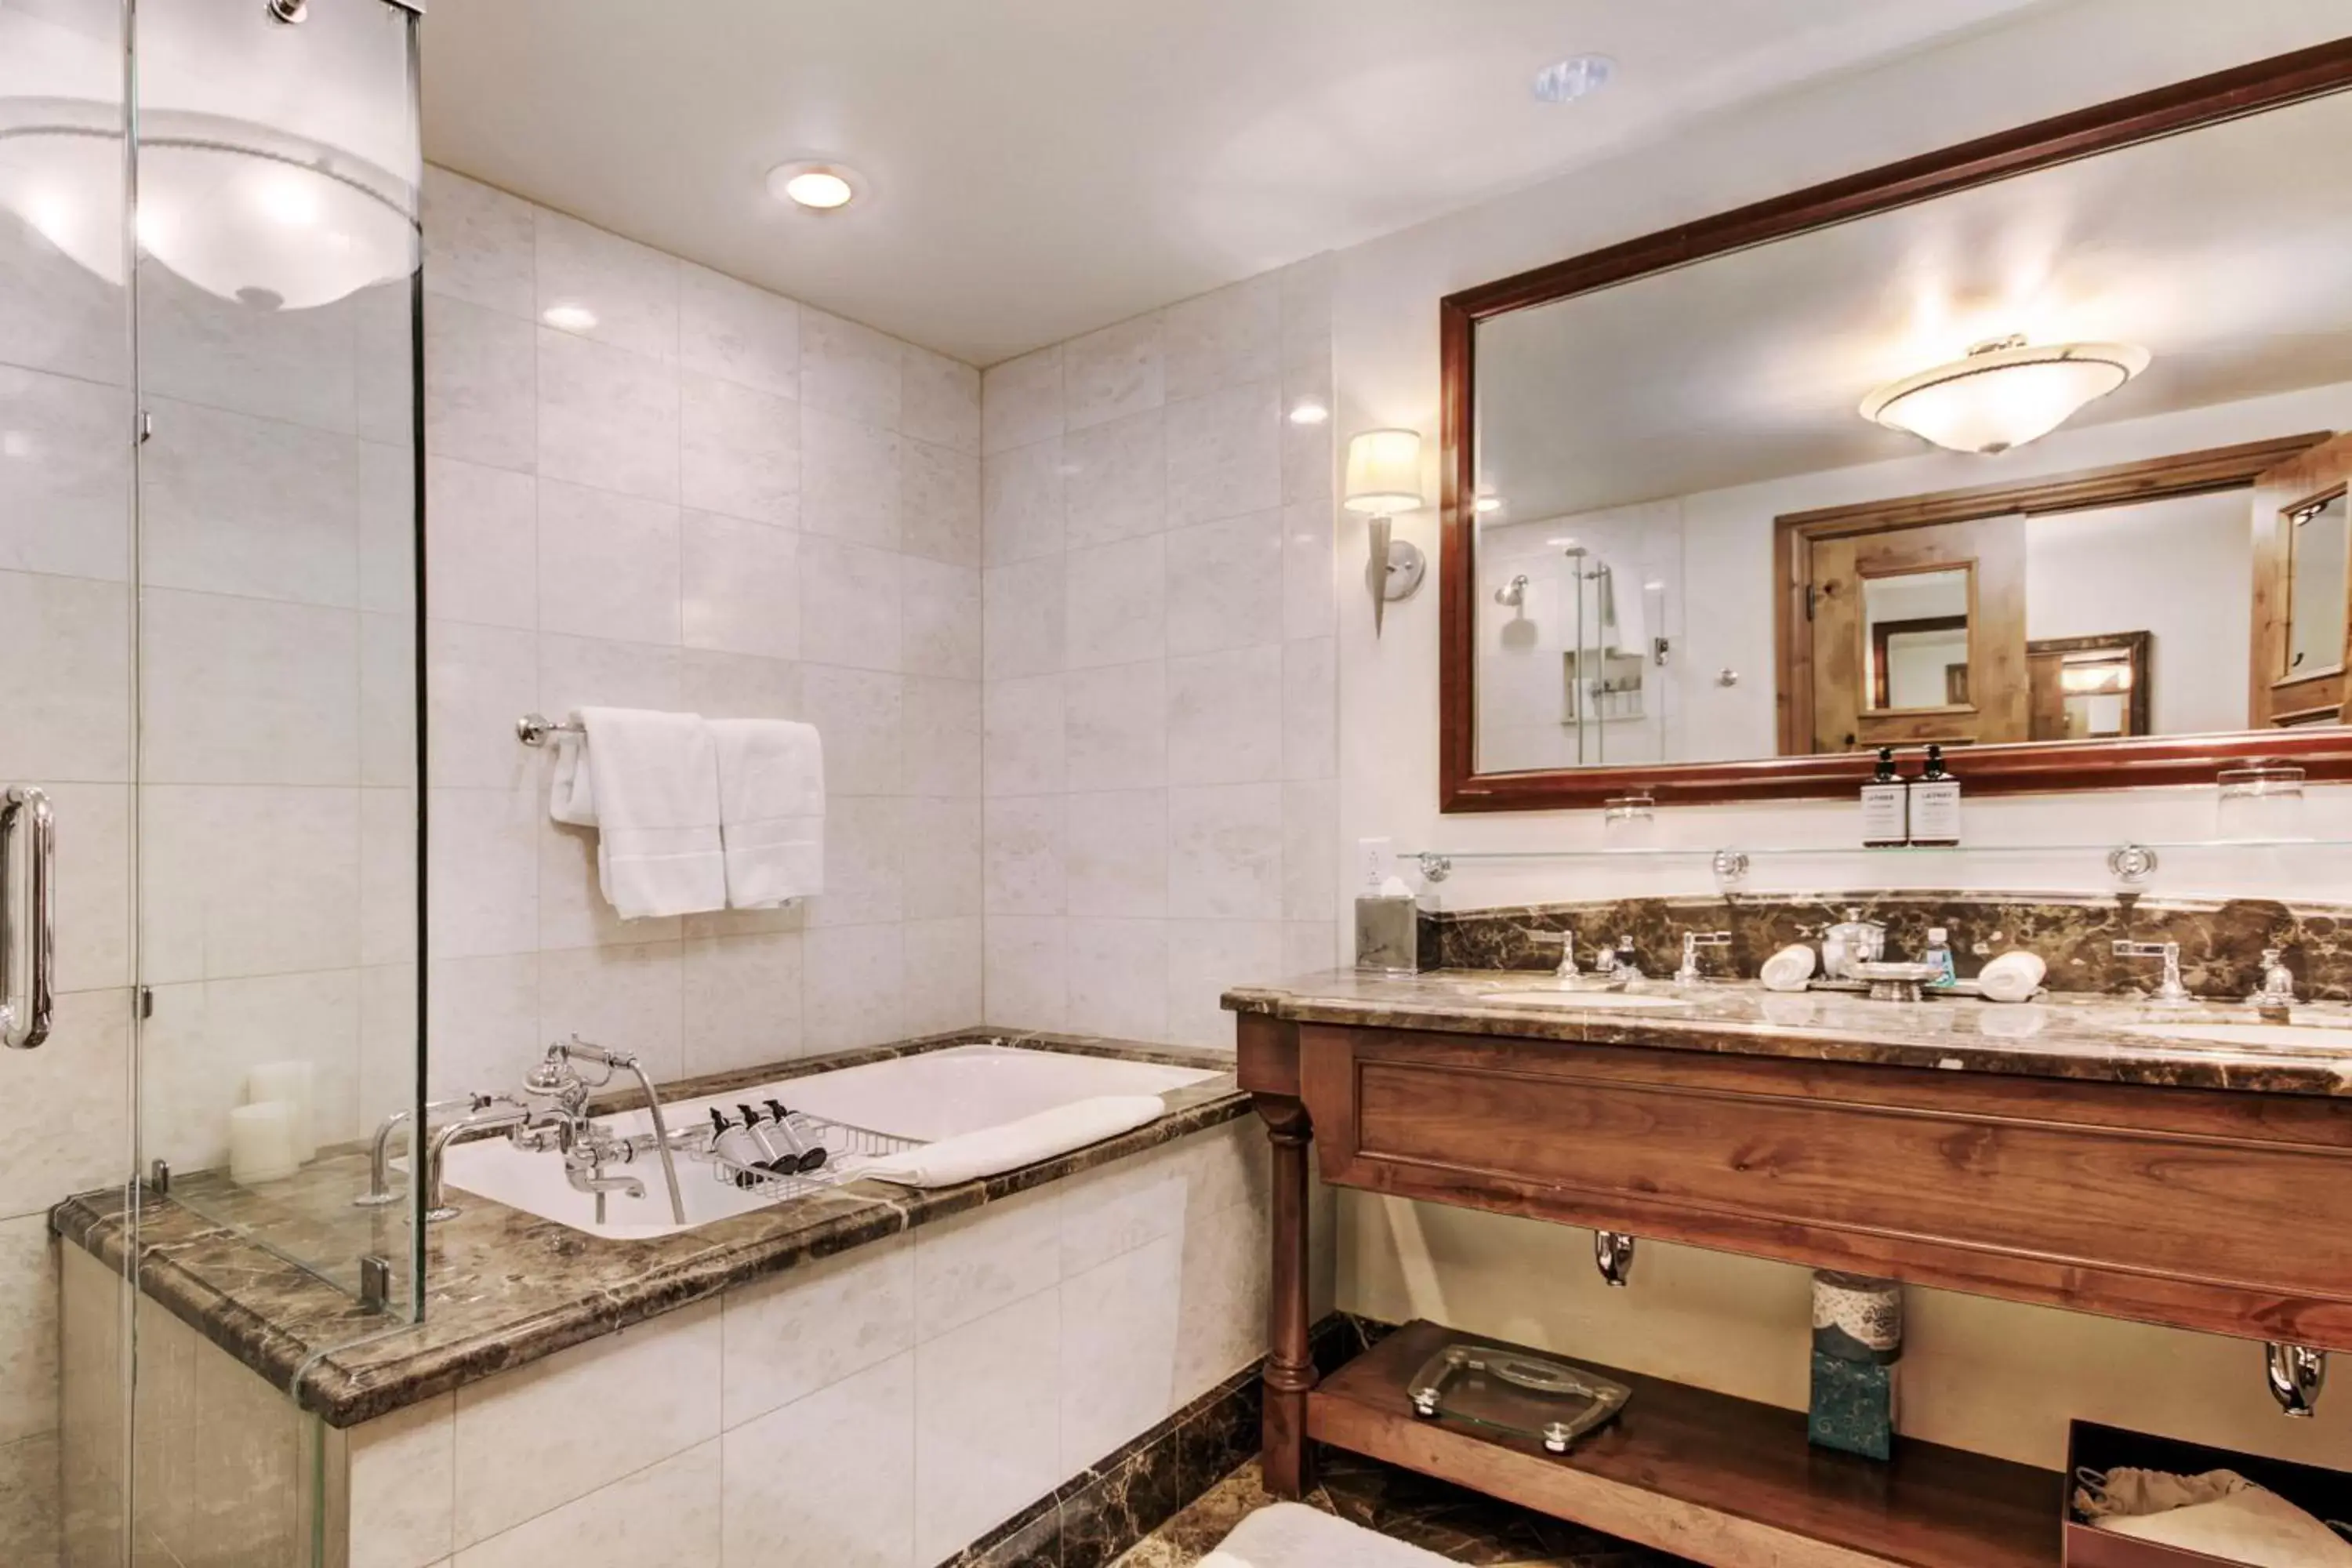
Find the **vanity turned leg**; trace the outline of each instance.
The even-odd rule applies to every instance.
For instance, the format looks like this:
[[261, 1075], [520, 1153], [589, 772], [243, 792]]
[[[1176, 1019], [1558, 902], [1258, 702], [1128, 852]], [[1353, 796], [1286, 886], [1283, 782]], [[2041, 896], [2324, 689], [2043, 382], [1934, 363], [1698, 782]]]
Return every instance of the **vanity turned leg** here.
[[1314, 1486], [1306, 1430], [1307, 1396], [1318, 1381], [1309, 1342], [1307, 1181], [1307, 1157], [1313, 1131], [1306, 1109], [1297, 1100], [1261, 1094], [1255, 1097], [1255, 1109], [1265, 1122], [1272, 1148], [1271, 1277], [1268, 1353], [1263, 1369], [1264, 1398], [1262, 1468], [1265, 1489], [1277, 1499], [1297, 1500]]

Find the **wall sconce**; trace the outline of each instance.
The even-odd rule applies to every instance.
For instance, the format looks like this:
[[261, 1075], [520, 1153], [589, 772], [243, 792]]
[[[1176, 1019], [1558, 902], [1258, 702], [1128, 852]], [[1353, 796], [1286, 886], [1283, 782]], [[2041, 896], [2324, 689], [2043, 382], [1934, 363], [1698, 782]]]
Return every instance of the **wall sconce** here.
[[1373, 601], [1376, 638], [1382, 629], [1385, 603], [1409, 597], [1420, 585], [1427, 570], [1424, 554], [1414, 543], [1391, 538], [1392, 515], [1422, 510], [1426, 503], [1421, 486], [1421, 435], [1411, 429], [1388, 427], [1365, 430], [1351, 437], [1348, 448], [1343, 504], [1349, 510], [1370, 514], [1367, 584]]

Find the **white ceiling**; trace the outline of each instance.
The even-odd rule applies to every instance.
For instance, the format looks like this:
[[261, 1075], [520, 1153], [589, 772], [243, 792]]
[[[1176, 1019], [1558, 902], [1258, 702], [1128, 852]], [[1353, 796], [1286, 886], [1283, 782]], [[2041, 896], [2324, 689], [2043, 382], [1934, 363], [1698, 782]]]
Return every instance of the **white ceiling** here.
[[[2340, 95], [2056, 168], [1501, 318], [1482, 327], [1477, 349], [1481, 480], [1507, 500], [1499, 520], [1528, 521], [1918, 455], [1927, 444], [1864, 421], [1856, 405], [1872, 386], [1960, 356], [1972, 342], [2017, 331], [2036, 342], [2106, 339], [2147, 346], [2155, 359], [2140, 378], [2075, 416], [2074, 428], [2352, 380], [2352, 184], [2311, 174], [2336, 164], [2352, 140], [2352, 93]], [[2000, 479], [2001, 458], [1980, 458], [1983, 483]]]
[[[1289, 261], [1427, 220], [1748, 99], [1874, 60], [2047, 0], [433, 0], [424, 26], [425, 145], [435, 161], [623, 233], [971, 362], [986, 364]], [[872, 183], [866, 199], [830, 218], [784, 211], [764, 194], [763, 173], [775, 163], [816, 154], [848, 161]], [[1527, 86], [1540, 64], [1581, 50], [1616, 57], [1619, 81], [1573, 107], [1538, 104]]]

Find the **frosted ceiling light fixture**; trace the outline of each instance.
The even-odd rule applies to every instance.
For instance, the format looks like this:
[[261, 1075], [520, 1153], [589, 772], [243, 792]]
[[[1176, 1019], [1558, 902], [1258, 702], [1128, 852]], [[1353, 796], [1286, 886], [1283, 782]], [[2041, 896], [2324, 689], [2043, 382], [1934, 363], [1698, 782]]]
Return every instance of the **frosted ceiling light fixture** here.
[[1598, 92], [1612, 79], [1616, 68], [1614, 60], [1604, 54], [1580, 54], [1552, 62], [1537, 72], [1530, 86], [1533, 95], [1538, 101], [1555, 105], [1575, 101]]
[[2092, 402], [2118, 389], [2147, 368], [2152, 357], [2145, 347], [2114, 342], [2069, 342], [2031, 346], [2021, 334], [1973, 344], [1966, 357], [1877, 387], [1861, 402], [1863, 417], [1957, 451], [1995, 455], [2047, 435]]
[[[142, 54], [137, 140], [138, 203], [133, 227], [139, 247], [155, 262], [204, 291], [267, 310], [311, 309], [414, 272], [418, 250], [417, 171], [404, 109], [372, 110], [383, 63], [368, 35], [303, 30], [312, 45], [289, 69], [285, 54], [238, 47], [206, 7], [180, 7], [141, 18]], [[111, 285], [124, 282], [128, 247], [121, 227], [125, 124], [119, 50], [13, 7], [0, 11], [0, 207], [24, 220], [78, 264]], [[254, 102], [268, 104], [268, 124], [247, 118]]]
[[833, 212], [848, 205], [858, 195], [859, 183], [852, 171], [835, 163], [798, 162], [781, 164], [771, 170], [767, 179], [769, 192], [778, 199], [814, 212]]

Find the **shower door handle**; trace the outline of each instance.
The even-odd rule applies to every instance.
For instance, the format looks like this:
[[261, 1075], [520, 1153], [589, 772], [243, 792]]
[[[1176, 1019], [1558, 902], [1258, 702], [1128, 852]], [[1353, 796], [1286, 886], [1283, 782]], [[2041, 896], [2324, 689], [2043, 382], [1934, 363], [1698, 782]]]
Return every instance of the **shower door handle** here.
[[[0, 1043], [14, 1050], [39, 1047], [50, 1034], [54, 1002], [55, 926], [55, 830], [53, 812], [46, 794], [36, 787], [10, 786], [0, 807]], [[26, 873], [30, 931], [26, 939], [27, 975], [20, 1008], [16, 965], [18, 912], [15, 873], [20, 831], [32, 841]]]

